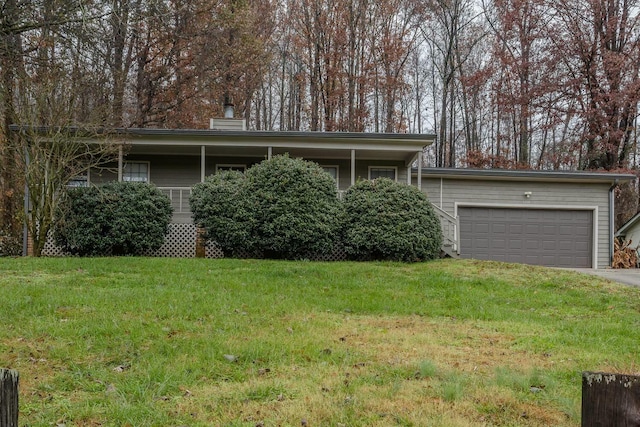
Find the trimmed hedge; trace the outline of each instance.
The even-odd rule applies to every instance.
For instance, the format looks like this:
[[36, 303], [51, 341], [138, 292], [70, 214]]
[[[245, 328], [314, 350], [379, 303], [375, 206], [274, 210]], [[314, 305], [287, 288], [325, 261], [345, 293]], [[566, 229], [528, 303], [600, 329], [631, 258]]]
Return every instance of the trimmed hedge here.
[[60, 207], [58, 212], [57, 225], [54, 235], [56, 244], [69, 253], [84, 256], [133, 255], [141, 255], [148, 251], [156, 250], [163, 244], [172, 216], [171, 201], [154, 186], [146, 183], [124, 182], [112, 182], [99, 186], [70, 189]]
[[335, 180], [316, 163], [299, 159], [294, 159], [286, 156], [277, 156], [253, 166], [246, 173], [246, 183], [244, 189], [244, 199], [250, 220], [250, 230], [251, 246], [260, 251], [268, 258], [299, 259], [308, 258], [332, 251], [337, 238], [338, 222], [340, 209]]
[[223, 173], [210, 177], [205, 183], [195, 185], [190, 201], [195, 223], [205, 228], [207, 237], [221, 246], [226, 255], [250, 254], [278, 259], [304, 259], [332, 251], [336, 240], [340, 208], [335, 181], [317, 163], [291, 158], [285, 155], [266, 160], [248, 169], [244, 178], [234, 174]]
[[193, 186], [190, 198], [190, 205], [194, 222], [205, 229], [205, 238], [214, 242], [222, 249], [225, 254], [232, 256], [238, 256], [246, 251], [249, 239], [249, 234], [248, 214], [244, 211], [243, 188], [245, 181], [245, 175], [237, 171], [222, 171], [210, 176], [203, 182]]
[[344, 199], [344, 218], [342, 226], [345, 251], [352, 260], [389, 260], [411, 262], [433, 259], [439, 256], [442, 240], [442, 234], [439, 220], [425, 194], [415, 187], [398, 183], [386, 178], [381, 178], [371, 181], [362, 181], [351, 187], [346, 193]]
[[350, 259], [358, 260], [390, 260], [410, 262], [434, 259], [440, 255], [442, 237], [439, 219], [425, 195], [419, 189], [383, 178], [372, 181], [361, 181], [348, 190], [342, 202], [338, 201], [335, 180], [315, 163], [285, 156], [277, 156], [253, 166], [243, 175], [238, 172], [221, 172], [194, 186], [190, 200], [194, 222], [204, 228], [206, 238], [218, 244], [227, 256], [251, 256], [281, 259], [317, 259], [332, 253], [341, 243]]

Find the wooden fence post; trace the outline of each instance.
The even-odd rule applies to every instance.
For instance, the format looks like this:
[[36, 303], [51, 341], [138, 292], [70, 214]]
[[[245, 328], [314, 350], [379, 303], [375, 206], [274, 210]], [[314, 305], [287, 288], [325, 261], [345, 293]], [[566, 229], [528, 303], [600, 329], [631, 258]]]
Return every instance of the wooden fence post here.
[[196, 231], [196, 250], [195, 254], [196, 258], [205, 258], [206, 256], [206, 238], [205, 240], [204, 235], [205, 231], [204, 228], [198, 227]]
[[18, 427], [18, 388], [19, 376], [18, 372], [14, 370], [4, 369], [0, 368], [0, 427]]
[[582, 427], [623, 427], [640, 426], [640, 377], [627, 375], [609, 373], [583, 372], [582, 377]]

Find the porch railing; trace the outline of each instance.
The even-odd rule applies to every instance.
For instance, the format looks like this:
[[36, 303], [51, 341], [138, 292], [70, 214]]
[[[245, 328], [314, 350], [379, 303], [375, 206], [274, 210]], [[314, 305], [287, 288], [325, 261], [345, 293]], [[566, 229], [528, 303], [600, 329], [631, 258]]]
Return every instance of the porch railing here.
[[[459, 255], [458, 242], [458, 237], [459, 219], [435, 205], [432, 205], [436, 213], [440, 219], [443, 236], [443, 250], [452, 256]], [[448, 252], [450, 247], [451, 253]]]
[[189, 197], [191, 193], [191, 187], [157, 187], [161, 192], [169, 197], [172, 206], [174, 210], [174, 214], [186, 213], [190, 213]]
[[[157, 187], [164, 194], [168, 196], [171, 201], [171, 204], [174, 210], [174, 214], [181, 213], [191, 213], [189, 203], [189, 197], [191, 194], [191, 187]], [[342, 199], [346, 190], [339, 190], [337, 193], [338, 198]]]

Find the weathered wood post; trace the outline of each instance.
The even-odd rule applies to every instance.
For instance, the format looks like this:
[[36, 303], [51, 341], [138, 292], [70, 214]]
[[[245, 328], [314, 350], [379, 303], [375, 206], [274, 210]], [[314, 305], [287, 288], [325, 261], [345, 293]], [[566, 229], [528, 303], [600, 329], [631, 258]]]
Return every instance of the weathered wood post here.
[[203, 227], [198, 227], [196, 231], [196, 249], [195, 254], [196, 258], [206, 258], [206, 240], [204, 236], [205, 231]]
[[636, 376], [608, 373], [583, 372], [582, 377], [582, 427], [623, 427], [640, 426], [640, 377]]
[[0, 368], [0, 427], [18, 427], [18, 389], [19, 375], [17, 371], [13, 370]]

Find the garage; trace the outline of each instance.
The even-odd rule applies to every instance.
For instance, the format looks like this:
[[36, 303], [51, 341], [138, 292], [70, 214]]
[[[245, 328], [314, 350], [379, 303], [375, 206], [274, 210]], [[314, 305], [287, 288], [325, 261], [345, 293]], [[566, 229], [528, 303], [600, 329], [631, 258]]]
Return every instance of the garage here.
[[591, 268], [593, 264], [593, 210], [564, 209], [508, 208], [474, 206], [472, 207], [459, 207], [458, 212], [460, 228], [459, 232], [460, 254], [461, 258], [469, 258], [560, 267], [578, 267]]

